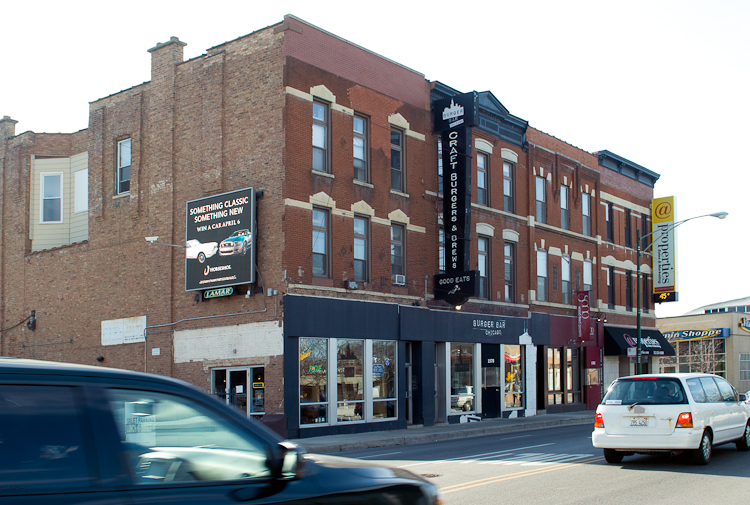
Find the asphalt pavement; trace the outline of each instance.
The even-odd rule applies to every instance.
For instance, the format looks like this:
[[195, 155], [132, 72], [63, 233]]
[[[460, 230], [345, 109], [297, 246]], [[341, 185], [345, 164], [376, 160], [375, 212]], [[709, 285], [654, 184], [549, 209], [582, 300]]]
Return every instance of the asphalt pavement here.
[[310, 453], [328, 454], [344, 451], [382, 447], [421, 444], [447, 440], [534, 430], [567, 425], [580, 425], [589, 424], [593, 427], [595, 411], [581, 411], [557, 414], [542, 414], [530, 417], [485, 419], [461, 424], [442, 424], [428, 427], [412, 426], [406, 429], [339, 435], [332, 435], [289, 440], [305, 448]]

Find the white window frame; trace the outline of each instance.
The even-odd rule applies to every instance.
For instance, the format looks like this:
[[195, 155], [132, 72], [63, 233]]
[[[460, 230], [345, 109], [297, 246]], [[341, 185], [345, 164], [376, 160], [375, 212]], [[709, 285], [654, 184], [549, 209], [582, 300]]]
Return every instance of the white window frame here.
[[[394, 133], [398, 135], [399, 142], [398, 146], [391, 141], [390, 147], [391, 149], [390, 163], [391, 183], [390, 187], [392, 191], [406, 193], [405, 180], [405, 132], [399, 128], [391, 127], [390, 129], [392, 141]], [[398, 167], [395, 167], [393, 161], [393, 152], [399, 152], [399, 160]], [[394, 181], [398, 181], [398, 188], [394, 188]], [[396, 179], [394, 172], [398, 172], [398, 176]]]
[[591, 196], [586, 193], [582, 193], [582, 234], [588, 236], [592, 236], [591, 229]]
[[561, 223], [561, 228], [567, 230], [571, 229], [570, 228], [569, 195], [570, 193], [568, 186], [564, 185], [561, 185], [560, 190]]
[[[486, 154], [481, 152], [477, 152], [477, 203], [481, 205], [488, 206], [490, 205], [489, 200], [489, 156]], [[480, 179], [484, 179], [483, 180], [480, 186]]]
[[571, 260], [569, 256], [561, 256], [561, 280], [562, 302], [564, 304], [571, 304], [571, 275], [570, 277], [571, 269]]
[[[59, 224], [64, 222], [63, 218], [64, 202], [63, 198], [64, 192], [64, 176], [63, 172], [45, 172], [40, 174], [40, 215], [39, 220], [40, 224]], [[44, 209], [46, 200], [59, 200], [59, 213], [60, 219], [56, 221], [44, 221]], [[45, 198], [45, 177], [59, 177], [59, 196]]]
[[[130, 185], [132, 178], [132, 138], [127, 138], [117, 142], [117, 155], [116, 194], [121, 195], [130, 193]], [[130, 174], [127, 180], [128, 188], [126, 191], [121, 190], [121, 186], [126, 180], [122, 178], [122, 170], [127, 167], [130, 171]], [[129, 156], [127, 165], [123, 163], [122, 154], [122, 149], [124, 144], [128, 145]]]
[[[370, 179], [369, 158], [369, 144], [368, 140], [369, 136], [369, 121], [367, 117], [356, 113], [353, 117], [353, 161], [357, 160], [361, 161], [363, 165], [362, 170], [364, 172], [362, 178], [357, 177], [357, 168], [354, 166], [354, 179], [361, 182], [369, 183]], [[355, 144], [358, 140], [362, 142], [362, 158], [358, 158], [355, 153], [356, 153]], [[358, 120], [362, 122], [362, 131], [360, 132], [356, 130], [355, 126]]]
[[546, 192], [546, 179], [536, 175], [535, 182], [536, 208], [535, 218], [537, 222], [547, 224]]
[[[548, 302], [548, 295], [548, 255], [546, 250], [539, 249], [537, 252], [537, 280], [536, 284], [537, 292], [536, 301]], [[540, 290], [540, 282], [543, 278], [543, 290]]]
[[591, 291], [593, 286], [592, 281], [592, 262], [587, 260], [583, 261], [583, 291]]
[[[321, 172], [330, 173], [331, 169], [330, 158], [330, 137], [329, 133], [330, 117], [330, 107], [328, 103], [316, 100], [313, 100], [312, 128], [312, 136], [311, 140], [313, 153], [313, 158], [311, 162], [312, 169]], [[316, 136], [315, 133], [316, 126], [323, 129], [323, 146], [316, 146], [315, 141]], [[320, 150], [323, 155], [323, 167], [316, 168], [314, 159], [316, 149]], [[323, 108], [325, 115], [324, 121], [315, 117], [315, 105]]]
[[[750, 381], [750, 353], [739, 353], [739, 381]], [[742, 367], [744, 363], [744, 368]]]

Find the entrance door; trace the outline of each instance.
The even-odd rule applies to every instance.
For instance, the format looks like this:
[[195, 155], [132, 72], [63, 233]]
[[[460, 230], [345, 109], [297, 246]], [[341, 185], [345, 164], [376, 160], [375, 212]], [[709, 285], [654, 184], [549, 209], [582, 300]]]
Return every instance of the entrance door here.
[[501, 412], [502, 370], [500, 367], [500, 344], [482, 344], [482, 412], [484, 417], [493, 418], [499, 417]]
[[264, 381], [264, 367], [225, 368], [212, 369], [212, 393], [229, 404], [234, 406], [249, 416], [259, 416], [265, 414]]

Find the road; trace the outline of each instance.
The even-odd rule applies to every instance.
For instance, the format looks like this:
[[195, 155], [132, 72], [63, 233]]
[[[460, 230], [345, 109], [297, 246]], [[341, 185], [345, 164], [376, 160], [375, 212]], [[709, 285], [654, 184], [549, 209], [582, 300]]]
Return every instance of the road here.
[[683, 457], [661, 457], [642, 455], [626, 457], [621, 464], [613, 465], [605, 463], [601, 450], [591, 447], [591, 426], [585, 425], [464, 439], [420, 445], [383, 448], [343, 452], [339, 455], [370, 461], [379, 461], [390, 466], [404, 468], [425, 477], [441, 489], [446, 505], [518, 504], [551, 505], [576, 504], [592, 505], [653, 503], [687, 505], [720, 503], [724, 505], [748, 502], [746, 477], [750, 477], [750, 452], [738, 452], [733, 444], [716, 447], [711, 462], [706, 466], [694, 466]]

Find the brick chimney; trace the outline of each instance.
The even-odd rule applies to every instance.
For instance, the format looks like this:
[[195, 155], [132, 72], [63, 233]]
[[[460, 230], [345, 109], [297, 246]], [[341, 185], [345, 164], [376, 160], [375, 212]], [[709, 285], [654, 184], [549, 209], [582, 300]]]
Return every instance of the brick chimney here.
[[15, 136], [15, 125], [18, 121], [12, 119], [6, 115], [0, 121], [0, 140], [5, 140]]
[[168, 42], [161, 43], [157, 43], [155, 47], [147, 50], [152, 56], [152, 65], [151, 78], [152, 82], [157, 81], [169, 75], [173, 75], [174, 66], [183, 61], [183, 47], [187, 44], [179, 40], [178, 37], [172, 36]]

